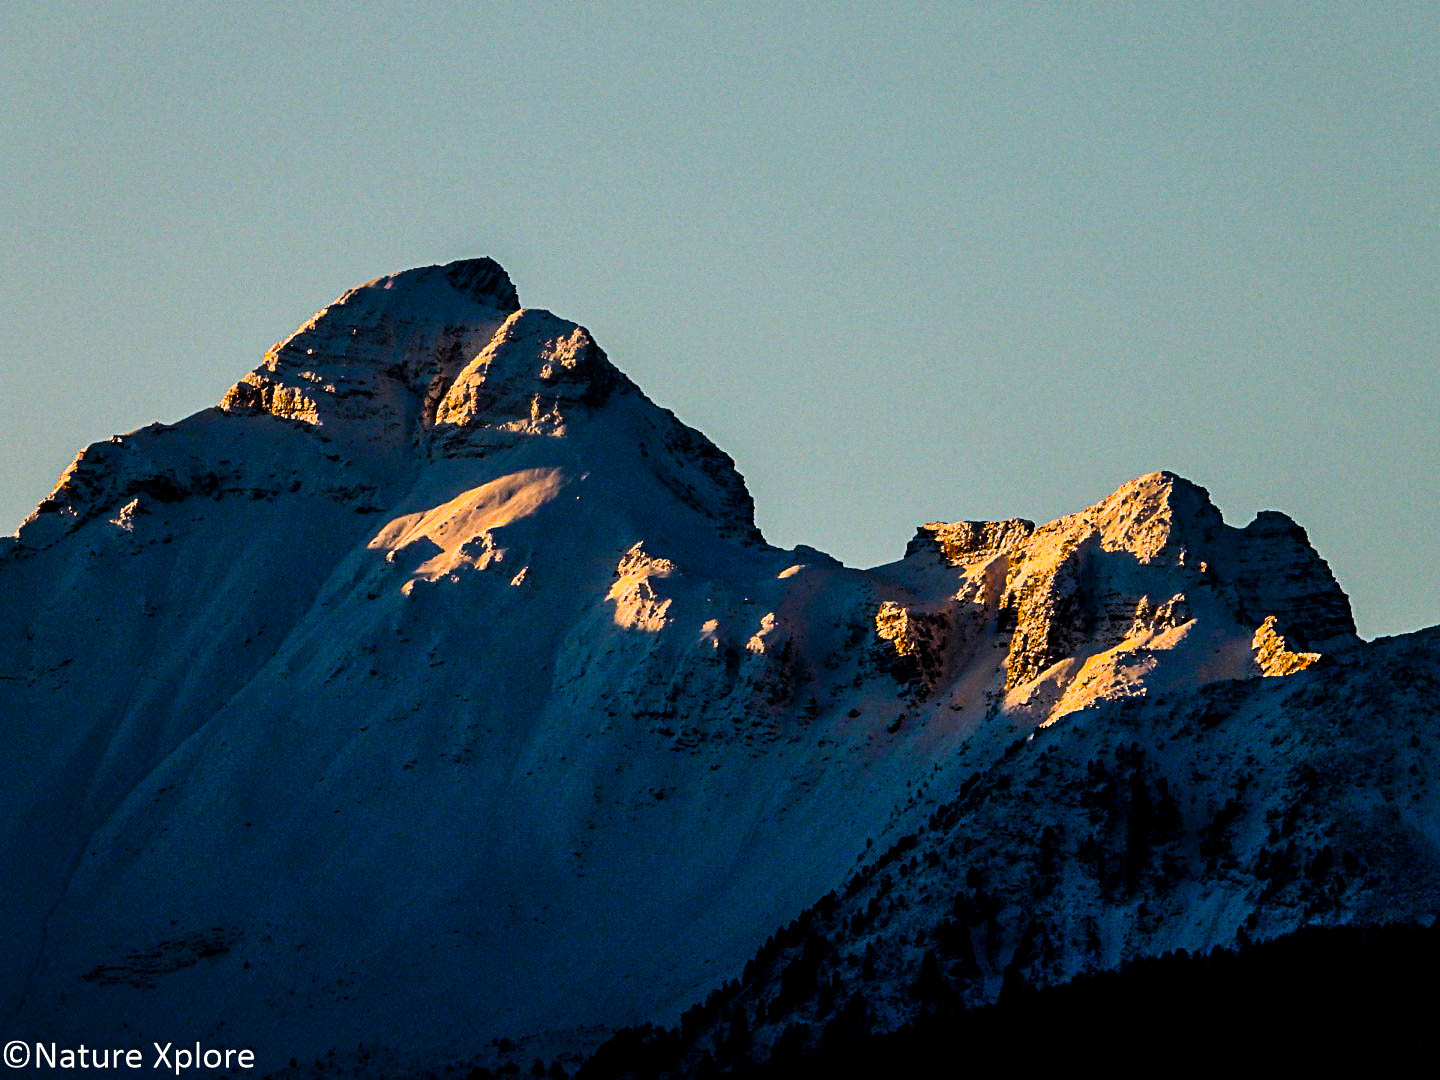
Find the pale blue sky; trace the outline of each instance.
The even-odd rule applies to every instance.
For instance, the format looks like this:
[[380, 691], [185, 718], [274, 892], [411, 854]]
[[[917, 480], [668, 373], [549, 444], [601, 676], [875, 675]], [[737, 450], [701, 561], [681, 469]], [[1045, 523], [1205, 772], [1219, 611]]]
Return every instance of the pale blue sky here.
[[1363, 634], [1399, 632], [1440, 621], [1436, 556], [1440, 139], [1440, 4], [553, 4], [9, 3], [0, 8], [0, 256], [0, 530], [14, 528], [84, 443], [208, 406], [274, 342], [348, 286], [408, 266], [489, 253], [509, 269], [525, 302], [582, 321], [647, 392], [731, 451], [748, 479], [770, 540], [813, 543], [856, 565], [898, 558], [917, 521], [1021, 515], [1044, 520], [1091, 503], [1134, 475], [1167, 467], [1206, 485], [1232, 523], [1272, 506], [1300, 519], [1351, 595]]

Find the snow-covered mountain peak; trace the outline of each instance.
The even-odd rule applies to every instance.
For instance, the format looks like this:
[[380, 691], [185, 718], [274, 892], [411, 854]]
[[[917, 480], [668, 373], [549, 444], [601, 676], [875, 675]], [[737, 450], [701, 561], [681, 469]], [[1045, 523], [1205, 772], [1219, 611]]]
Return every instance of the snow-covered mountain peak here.
[[1203, 488], [1174, 473], [1159, 470], [1129, 481], [1103, 500], [1081, 512], [1059, 519], [1040, 529], [1040, 534], [1069, 537], [1094, 532], [1104, 550], [1130, 553], [1143, 565], [1159, 560], [1184, 564], [1186, 548], [1204, 544], [1222, 526], [1222, 516]]
[[518, 294], [508, 275], [496, 261], [487, 257], [479, 257], [454, 261], [439, 268], [447, 283], [457, 291], [480, 303], [490, 303], [502, 309], [518, 309], [520, 305]]
[[[1147, 893], [1185, 916], [1185, 935], [1158, 934], [1142, 914], [1090, 930], [1062, 920], [1094, 892], [1148, 880], [1150, 849], [1115, 853], [1093, 815], [1101, 751], [1126, 792], [1142, 746], [1158, 765], [1142, 781], [1192, 793], [1195, 845], [1170, 847], [1151, 878], [1173, 864], [1199, 883], [1251, 767], [1276, 794], [1257, 809], [1285, 840], [1285, 770], [1316, 759], [1298, 716], [1306, 686], [1351, 701], [1364, 667], [1396, 692], [1394, 712], [1424, 698], [1434, 641], [1398, 648], [1358, 643], [1345, 596], [1298, 524], [1273, 511], [1230, 527], [1202, 488], [1170, 472], [1153, 472], [1058, 520], [929, 522], [896, 563], [854, 570], [807, 546], [782, 551], [762, 543], [745, 483], [726, 453], [640, 392], [581, 325], [520, 303], [504, 270], [487, 259], [405, 271], [348, 291], [275, 348], [212, 409], [91, 445], [0, 554], [0, 714], [15, 775], [0, 799], [1, 924], [0, 1005], [42, 1035], [243, 1031], [273, 1063], [374, 1040], [435, 1060], [507, 1033], [569, 1032], [673, 1013], [740, 966], [768, 932], [951, 799], [971, 797], [961, 851], [933, 846], [925, 867], [978, 865], [1027, 910], [1046, 900], [1006, 869], [1016, 840], [1060, 823], [1081, 862], [1048, 933], [1068, 951], [1044, 972], [1063, 974], [1155, 948], [1223, 940], [1214, 909], [1163, 882]], [[979, 1001], [994, 992], [1025, 928], [997, 928]], [[958, 886], [925, 900], [929, 871], [910, 866], [909, 911], [952, 913]], [[843, 924], [859, 936], [880, 911], [869, 892]], [[895, 916], [895, 956], [909, 956], [918, 926]], [[1235, 841], [1251, 867], [1265, 820]], [[1213, 781], [1189, 769], [1200, 738]], [[1049, 777], [1045, 746], [1072, 748]], [[1374, 746], [1333, 758], [1339, 776]], [[967, 911], [991, 910], [968, 883]]]
[[929, 626], [928, 641], [917, 637], [912, 650], [930, 655], [930, 670], [941, 672], [943, 651], [987, 633], [999, 635], [1007, 653], [1003, 667], [1004, 708], [1013, 715], [1050, 721], [1106, 698], [1142, 695], [1167, 687], [1296, 670], [1357, 642], [1347, 599], [1302, 530], [1285, 516], [1267, 511], [1242, 530], [1227, 525], [1205, 489], [1170, 471], [1139, 476], [1088, 508], [1037, 527], [1028, 520], [933, 522], [920, 526], [902, 562], [880, 570], [910, 592], [887, 607], [881, 635], [895, 638], [903, 610], [905, 627]]
[[1327, 650], [1351, 644], [1357, 638], [1349, 602], [1323, 558], [1313, 548], [1304, 529], [1280, 511], [1262, 511], [1243, 529], [1226, 524], [1204, 488], [1176, 474], [1162, 471], [1144, 475], [1121, 486], [1115, 493], [1079, 514], [1062, 518], [1037, 530], [1037, 541], [1050, 533], [1063, 547], [1095, 533], [1103, 550], [1129, 553], [1142, 565], [1156, 564], [1175, 567], [1222, 595], [1241, 622], [1257, 625], [1273, 615], [1281, 631], [1306, 645], [1324, 644]]
[[1041, 526], [1027, 520], [932, 522], [919, 526], [906, 551], [906, 558], [929, 551], [951, 566], [960, 567], [1028, 546], [1036, 550], [1046, 547], [1069, 548], [1086, 539], [1093, 539], [1105, 551], [1127, 552], [1144, 564], [1169, 556], [1183, 564], [1186, 543], [1204, 541], [1222, 526], [1222, 517], [1203, 488], [1174, 473], [1158, 471], [1138, 477], [1090, 507]]
[[359, 437], [387, 442], [410, 442], [433, 417], [433, 406], [462, 366], [483, 348], [506, 318], [519, 307], [517, 291], [500, 265], [487, 258], [413, 269], [382, 277], [348, 291], [268, 352], [260, 365], [227, 392], [219, 406], [228, 413], [265, 413], [319, 427], [342, 429], [357, 422], [366, 428]]
[[671, 519], [670, 505], [708, 520], [704, 532], [757, 542], [752, 500], [730, 457], [648, 398], [611, 363], [586, 328], [539, 309], [521, 309], [515, 287], [498, 262], [482, 258], [407, 270], [349, 289], [268, 352], [259, 365], [228, 390], [216, 409], [202, 411], [176, 425], [156, 425], [85, 448], [23, 526], [15, 553], [44, 547], [94, 518], [115, 519], [138, 498], [123, 520], [131, 523], [155, 505], [238, 495], [263, 501], [303, 491], [360, 513], [423, 513], [512, 473], [556, 468], [575, 480], [591, 474], [628, 517]]
[[499, 263], [487, 256], [413, 268], [379, 277], [348, 290], [318, 314], [316, 320], [331, 314], [349, 325], [361, 322], [366, 312], [394, 317], [431, 321], [465, 322], [474, 319], [474, 308], [511, 312], [521, 308], [518, 293], [508, 274]]
[[[577, 411], [587, 412], [604, 405], [616, 390], [635, 391], [633, 384], [614, 367], [586, 329], [538, 308], [512, 312], [484, 348], [457, 374], [436, 407], [433, 419], [435, 442], [448, 454], [473, 452], [476, 443], [469, 434], [477, 429], [514, 434], [563, 436]], [[494, 444], [491, 438], [479, 442], [482, 451]]]

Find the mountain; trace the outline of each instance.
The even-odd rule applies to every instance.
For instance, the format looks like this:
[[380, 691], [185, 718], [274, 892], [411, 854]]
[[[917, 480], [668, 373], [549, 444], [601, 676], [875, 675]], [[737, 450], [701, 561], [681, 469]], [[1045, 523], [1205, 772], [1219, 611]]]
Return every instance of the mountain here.
[[214, 408], [87, 447], [0, 552], [0, 717], [11, 776], [1, 795], [1, 1006], [26, 1038], [81, 1042], [187, 1039], [254, 1048], [262, 1071], [318, 1060], [398, 1076], [447, 1061], [501, 1065], [509, 1052], [571, 1060], [624, 1026], [673, 1022], [694, 1002], [677, 1070], [714, 1056], [744, 1011], [742, 1062], [762, 1062], [788, 1027], [804, 1033], [857, 996], [870, 1032], [903, 1027], [927, 1003], [910, 992], [920, 975], [941, 998], [978, 1008], [1010, 984], [1048, 985], [1160, 954], [1280, 937], [1306, 926], [1428, 921], [1435, 882], [1435, 632], [1368, 644], [1357, 637], [1346, 597], [1298, 524], [1273, 511], [1233, 528], [1193, 482], [1158, 471], [1061, 520], [925, 523], [897, 562], [857, 571], [808, 546], [784, 551], [763, 541], [746, 487], [729, 456], [643, 395], [581, 326], [521, 305], [504, 269], [484, 258], [386, 276], [347, 292], [265, 356]]
[[628, 1030], [603, 1046], [584, 1075], [690, 1076], [717, 1062], [733, 1075], [791, 1075], [802, 1061], [835, 1075], [840, 1063], [921, 1061], [947, 1040], [981, 1063], [1045, 1031], [1046, 1043], [1027, 1052], [1027, 1060], [1059, 1064], [1099, 1030], [1112, 1030], [1114, 1051], [1174, 1053], [1178, 1029], [1205, 1034], [1186, 1054], [1232, 1064], [1254, 1051], [1306, 1061], [1364, 1052], [1371, 1065], [1419, 1045], [1433, 1002], [1428, 964], [1440, 943], [1440, 795], [1436, 789], [1440, 719], [1440, 628], [1364, 646], [1350, 660], [1280, 677], [1217, 682], [1188, 692], [1104, 703], [1020, 738], [1003, 757], [949, 793], [921, 822], [766, 940], [739, 975], [687, 1010], [674, 1030]]

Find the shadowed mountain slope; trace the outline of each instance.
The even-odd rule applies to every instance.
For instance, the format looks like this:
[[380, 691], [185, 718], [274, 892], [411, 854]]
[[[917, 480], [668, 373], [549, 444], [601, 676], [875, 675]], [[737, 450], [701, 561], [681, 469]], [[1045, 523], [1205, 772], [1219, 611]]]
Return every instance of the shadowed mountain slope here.
[[[814, 548], [776, 549], [761, 538], [745, 484], [727, 455], [642, 394], [580, 325], [527, 308], [498, 264], [481, 259], [402, 272], [350, 290], [274, 349], [213, 408], [88, 447], [0, 552], [0, 735], [12, 772], [1, 795], [0, 853], [11, 873], [0, 891], [0, 1005], [35, 1039], [227, 1038], [257, 1049], [263, 1068], [364, 1044], [389, 1048], [389, 1070], [462, 1056], [502, 1035], [575, 1050], [624, 1025], [670, 1019], [738, 973], [775, 928], [829, 892], [865, 906], [825, 932], [861, 943], [934, 934], [958, 894], [916, 872], [889, 879], [912, 913], [889, 925], [873, 860], [927, 822], [925, 864], [983, 878], [963, 918], [990, 919], [962, 996], [992, 1000], [1009, 968], [1042, 982], [1174, 948], [1229, 944], [1239, 932], [1278, 933], [1313, 920], [1303, 904], [1275, 912], [1255, 899], [1267, 831], [1334, 753], [1369, 762], [1376, 745], [1329, 741], [1342, 707], [1407, 657], [1419, 673], [1433, 670], [1428, 638], [1403, 647], [1359, 642], [1344, 594], [1297, 524], [1270, 512], [1241, 529], [1225, 524], [1203, 489], [1169, 472], [1144, 475], [1087, 509], [1041, 526], [1020, 520], [924, 524], [900, 561], [852, 570]], [[1432, 883], [1430, 827], [1369, 823], [1354, 783], [1327, 819], [1387, 830], [1397, 850], [1325, 900], [1330, 921], [1411, 916]], [[1144, 857], [1120, 843], [1141, 782], [1157, 815], [1163, 778], [1181, 820], [1171, 852], [1152, 821]], [[1429, 731], [1366, 722], [1346, 737], [1397, 738], [1395, 763], [1415, 757], [1421, 816], [1430, 814]], [[1213, 820], [1232, 796], [1257, 801], [1232, 811], [1237, 882], [1211, 888]], [[1081, 868], [1052, 882], [1033, 862], [1050, 827], [1049, 858]], [[913, 940], [884, 955], [898, 973], [925, 951]], [[899, 1024], [907, 1012], [880, 993], [873, 1008]], [[1410, 790], [1367, 772], [1410, 812]]]

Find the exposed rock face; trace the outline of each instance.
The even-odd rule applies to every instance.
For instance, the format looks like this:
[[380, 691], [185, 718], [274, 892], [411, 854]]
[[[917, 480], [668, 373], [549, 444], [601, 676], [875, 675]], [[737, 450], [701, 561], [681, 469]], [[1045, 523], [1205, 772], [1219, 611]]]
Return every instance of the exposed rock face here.
[[349, 291], [269, 352], [260, 366], [229, 390], [219, 406], [227, 412], [262, 412], [316, 426], [335, 427], [354, 420], [364, 424], [366, 439], [411, 440], [430, 419], [419, 406], [437, 383], [449, 385], [462, 364], [479, 350], [508, 316], [519, 309], [518, 296], [506, 273], [491, 259], [479, 259], [413, 270], [381, 278]]
[[1286, 515], [1277, 511], [1263, 511], [1242, 530], [1235, 546], [1238, 558], [1233, 581], [1249, 618], [1273, 616], [1284, 630], [1306, 644], [1343, 646], [1355, 639], [1355, 627], [1348, 600], [1325, 562], [1309, 544], [1306, 532]]
[[606, 597], [615, 603], [615, 622], [622, 627], [658, 632], [668, 624], [667, 614], [671, 601], [658, 596], [651, 583], [652, 579], [669, 578], [676, 570], [675, 564], [669, 560], [652, 558], [643, 551], [643, 545], [637, 541], [622, 557], [615, 571], [615, 581]]
[[612, 392], [622, 387], [633, 390], [584, 329], [540, 311], [522, 311], [510, 316], [483, 350], [460, 371], [438, 406], [434, 420], [438, 442], [452, 453], [465, 453], [467, 437], [477, 428], [487, 428], [494, 432], [564, 436], [568, 413], [574, 408], [597, 408], [605, 404]]
[[1288, 675], [1312, 666], [1321, 659], [1321, 654], [1312, 652], [1301, 652], [1293, 650], [1278, 629], [1278, 621], [1274, 615], [1267, 617], [1256, 631], [1253, 643], [1256, 667], [1266, 676], [1279, 676]]
[[[934, 687], [944, 666], [940, 642], [970, 640], [989, 631], [1006, 647], [1003, 682], [1008, 707], [1056, 718], [1105, 697], [1143, 693], [1156, 652], [1195, 645], [1186, 639], [1205, 638], [1222, 659], [1207, 662], [1207, 677], [1242, 677], [1250, 672], [1250, 655], [1261, 623], [1284, 628], [1293, 640], [1343, 648], [1356, 641], [1347, 601], [1301, 531], [1280, 514], [1264, 513], [1243, 530], [1226, 525], [1205, 490], [1173, 474], [1161, 472], [1137, 478], [1091, 508], [1037, 528], [1025, 520], [922, 525], [907, 549], [907, 561], [922, 565], [937, 559], [960, 575], [949, 605], [918, 620], [914, 609], [890, 600], [877, 617], [877, 635], [892, 645], [901, 676]], [[1280, 664], [1267, 645], [1267, 664]]]
[[1035, 531], [1034, 523], [1022, 518], [998, 522], [964, 521], [949, 523], [935, 522], [921, 525], [905, 550], [907, 558], [929, 550], [934, 551], [949, 565], [958, 567], [1013, 550], [1022, 544]]
[[0, 859], [14, 883], [0, 893], [0, 1002], [41, 1036], [87, 1024], [87, 1039], [225, 1029], [281, 1062], [362, 1041], [412, 1049], [395, 1074], [499, 1036], [610, 1027], [676, 1010], [738, 967], [779, 921], [841, 883], [850, 870], [1045, 726], [1085, 725], [1128, 700], [1187, 695], [1226, 679], [1281, 685], [1324, 656], [1358, 648], [1344, 595], [1297, 525], [1268, 513], [1242, 530], [1226, 525], [1203, 489], [1167, 472], [1141, 477], [1088, 509], [1040, 526], [1021, 520], [924, 524], [899, 562], [853, 570], [812, 548], [774, 549], [759, 536], [748, 491], [729, 456], [644, 396], [581, 326], [520, 304], [507, 276], [488, 259], [393, 274], [347, 293], [274, 349], [211, 410], [88, 447], [0, 554], [0, 714], [15, 782], [0, 795]]
[[925, 690], [933, 688], [944, 674], [944, 652], [949, 633], [949, 627], [944, 613], [913, 610], [892, 601], [884, 601], [875, 615], [875, 633], [888, 648], [881, 650], [881, 662], [903, 683], [911, 683]]

